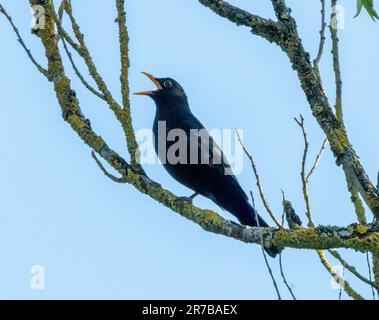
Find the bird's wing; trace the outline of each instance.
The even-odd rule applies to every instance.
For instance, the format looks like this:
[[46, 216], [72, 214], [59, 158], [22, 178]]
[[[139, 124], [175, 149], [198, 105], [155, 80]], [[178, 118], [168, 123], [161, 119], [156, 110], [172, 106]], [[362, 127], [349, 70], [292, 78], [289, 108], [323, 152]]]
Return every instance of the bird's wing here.
[[[208, 155], [204, 155], [210, 157], [206, 163], [208, 165], [214, 170], [220, 170], [219, 175], [224, 175], [233, 181], [236, 185], [236, 186], [244, 196], [247, 200], [248, 199], [247, 195], [240, 186], [238, 181], [233, 173], [232, 169], [227, 159], [222, 150], [213, 138], [205, 128], [201, 124], [201, 134], [196, 133], [194, 130], [190, 130], [190, 139], [197, 139], [198, 156], [199, 161], [201, 161], [201, 153], [208, 150]], [[200, 128], [195, 128], [198, 130]]]

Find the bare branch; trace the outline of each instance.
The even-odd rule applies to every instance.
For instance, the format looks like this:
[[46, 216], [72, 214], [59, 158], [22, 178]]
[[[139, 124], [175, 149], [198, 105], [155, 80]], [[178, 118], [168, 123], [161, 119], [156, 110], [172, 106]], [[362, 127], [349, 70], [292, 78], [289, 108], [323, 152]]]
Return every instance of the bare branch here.
[[96, 83], [100, 91], [101, 91], [109, 105], [116, 115], [118, 115], [121, 108], [115, 100], [112, 95], [99, 72], [98, 72], [88, 48], [84, 39], [84, 35], [81, 33], [79, 25], [77, 23], [75, 18], [74, 18], [71, 5], [69, 1], [66, 0], [64, 8], [67, 14], [70, 19], [74, 33], [79, 45], [75, 45], [72, 39], [64, 29], [54, 10], [54, 15], [55, 21], [58, 27], [58, 31], [62, 38], [66, 40], [83, 59], [87, 66], [90, 74]]
[[[320, 77], [316, 74], [310, 60], [310, 55], [304, 48], [297, 30], [296, 22], [291, 15], [291, 11], [285, 4], [284, 0], [272, 0], [276, 14], [280, 22], [269, 23], [276, 29], [272, 35], [265, 26], [260, 17], [253, 21], [264, 30], [251, 28], [253, 33], [279, 45], [282, 50], [287, 54], [292, 64], [293, 69], [297, 72], [301, 85], [314, 115], [319, 125], [323, 130], [327, 137], [334, 155], [337, 159], [337, 164], [342, 166], [345, 176], [354, 175], [353, 183], [364, 200], [375, 216], [379, 218], [379, 192], [370, 180], [363, 167], [355, 151], [350, 144], [346, 131], [334, 114], [324, 90]], [[230, 5], [223, 1], [217, 0], [199, 0], [200, 3], [210, 8], [219, 15], [226, 18], [235, 23], [251, 27], [250, 18], [255, 16]]]
[[296, 123], [299, 125], [302, 131], [303, 136], [304, 140], [304, 149], [301, 168], [301, 177], [303, 189], [303, 195], [306, 206], [306, 213], [308, 220], [308, 226], [314, 227], [315, 226], [312, 215], [311, 211], [310, 200], [307, 184], [307, 180], [305, 170], [306, 163], [309, 145], [307, 137], [307, 135], [304, 124], [304, 119], [302, 115], [300, 115], [300, 120], [299, 120], [295, 118]]
[[[135, 137], [130, 112], [130, 108], [123, 108], [116, 102], [102, 77], [97, 70], [80, 29], [80, 28], [73, 14], [71, 3], [66, 0], [64, 8], [70, 19], [75, 36], [79, 43], [79, 46], [75, 45], [70, 37], [64, 29], [56, 15], [55, 11], [53, 10], [54, 18], [58, 27], [58, 30], [61, 35], [78, 53], [82, 57], [86, 64], [90, 74], [94, 80], [109, 106], [122, 126], [128, 146], [128, 150], [132, 161], [131, 166], [143, 173], [143, 169], [138, 165], [136, 163], [136, 151], [138, 147]], [[125, 50], [125, 34], [127, 37], [127, 30], [120, 25], [122, 38], [121, 36], [120, 41], [124, 44], [120, 44], [124, 53]], [[124, 56], [123, 61], [123, 71], [129, 65]], [[118, 11], [121, 22], [126, 17], [122, 18], [123, 14], [122, 11]], [[119, 4], [123, 6], [123, 2]], [[125, 88], [123, 92], [125, 95]], [[123, 10], [123, 8], [117, 8]]]
[[313, 65], [316, 70], [318, 71], [318, 65], [321, 60], [324, 48], [325, 42], [326, 36], [325, 38], [326, 23], [325, 4], [325, 0], [320, 0], [321, 2], [321, 29], [319, 33], [320, 33], [320, 39], [318, 52], [316, 57], [313, 61]]
[[372, 269], [374, 276], [374, 281], [376, 285], [378, 297], [379, 295], [379, 253], [378, 251], [372, 253], [373, 270]]
[[372, 274], [370, 262], [369, 258], [369, 254], [367, 251], [366, 256], [366, 260], [368, 268], [369, 278], [371, 288], [373, 299], [374, 300], [376, 300], [376, 297], [374, 288], [376, 288], [378, 291], [378, 287], [372, 282]]
[[284, 26], [271, 20], [265, 19], [259, 16], [250, 13], [235, 6], [231, 5], [225, 1], [215, 0], [199, 0], [200, 3], [209, 8], [214, 12], [220, 16], [225, 18], [239, 26], [241, 25], [251, 28], [252, 33], [260, 36], [266, 39], [271, 42], [279, 43], [284, 36], [285, 30]]
[[[146, 194], [160, 203], [201, 226], [204, 230], [233, 238], [244, 242], [261, 244], [263, 238], [265, 247], [273, 245], [279, 248], [285, 247], [315, 249], [344, 248], [351, 248], [363, 252], [370, 251], [376, 254], [378, 253], [377, 243], [379, 238], [379, 231], [375, 225], [369, 225], [364, 231], [356, 225], [352, 225], [345, 228], [335, 227], [299, 228], [292, 230], [276, 230], [272, 228], [257, 228], [245, 227], [233, 222], [224, 219], [214, 211], [200, 209], [185, 201], [181, 201], [177, 196], [162, 187], [145, 175], [134, 170], [127, 162], [108, 146], [104, 140], [92, 130], [89, 120], [85, 118], [81, 111], [79, 102], [70, 84], [70, 79], [66, 76], [54, 28], [54, 11], [50, 3], [45, 4], [47, 21], [45, 31], [36, 33], [45, 48], [45, 53], [49, 63], [48, 73], [55, 79], [54, 87], [64, 119], [70, 124], [72, 128], [87, 145], [97, 153], [129, 183], [141, 192]], [[37, 0], [29, 0], [32, 5]]]
[[[79, 102], [71, 87], [70, 81], [65, 72], [52, 19], [54, 19], [53, 9], [50, 4], [45, 4], [46, 18], [46, 27], [43, 31], [36, 34], [40, 39], [45, 49], [45, 54], [50, 63], [48, 71], [56, 81], [54, 83], [54, 88], [64, 118], [83, 141], [87, 145], [103, 158], [106, 162], [139, 191], [148, 195], [160, 203], [201, 226], [204, 230], [233, 238], [244, 242], [261, 244], [261, 235], [265, 242], [265, 247], [269, 247], [270, 243], [279, 248], [289, 247], [313, 249], [346, 248], [353, 248], [361, 252], [371, 251], [376, 252], [379, 233], [374, 227], [369, 226], [364, 234], [357, 231], [355, 225], [344, 228], [334, 227], [302, 228], [294, 230], [277, 230], [270, 228], [257, 228], [245, 227], [222, 218], [214, 211], [201, 209], [185, 201], [181, 201], [177, 196], [165, 189], [145, 175], [134, 170], [127, 162], [108, 146], [102, 138], [93, 131], [89, 121], [82, 113]], [[38, 0], [29, 0], [32, 5]]]
[[243, 142], [237, 129], [236, 131], [239, 142], [241, 145], [245, 153], [249, 159], [256, 179], [256, 183], [259, 191], [260, 197], [263, 203], [266, 210], [276, 225], [280, 228], [282, 227], [282, 226], [279, 221], [276, 217], [264, 195], [263, 189], [255, 162], [252, 154], [248, 151]]
[[[344, 126], [342, 104], [342, 82], [340, 66], [339, 51], [339, 47], [338, 43], [339, 43], [337, 27], [330, 23], [330, 29], [332, 41], [332, 45], [333, 67], [335, 75], [336, 93], [336, 100], [335, 104], [336, 116], [341, 125]], [[332, 0], [331, 2], [332, 10], [331, 21], [335, 21], [337, 12], [336, 14], [335, 8], [337, 4], [337, 0]]]
[[364, 225], [368, 222], [367, 221], [365, 213], [365, 209], [361, 200], [360, 195], [354, 184], [349, 183], [349, 180], [348, 183], [348, 188], [351, 193], [351, 200], [354, 206], [358, 221], [363, 225]]
[[[94, 88], [86, 81], [84, 77], [79, 70], [79, 69], [76, 65], [71, 53], [68, 48], [64, 37], [61, 38], [63, 45], [64, 49], [68, 57], [74, 71], [77, 76], [84, 86], [92, 93], [96, 96], [103, 100], [105, 100], [105, 96]], [[66, 1], [67, 0], [62, 0], [61, 4], [58, 11], [59, 24], [62, 25], [63, 15], [65, 11]]]
[[20, 34], [18, 29], [13, 22], [12, 18], [7, 12], [1, 4], [0, 5], [0, 13], [2, 13], [6, 18], [12, 27], [17, 37], [17, 39], [20, 44], [27, 54], [29, 58], [33, 64], [38, 70], [38, 71], [48, 79], [50, 80], [49, 74], [48, 71], [37, 62], [26, 45]]
[[[300, 120], [295, 118], [295, 120], [300, 127], [303, 133], [304, 141], [305, 146], [303, 155], [301, 175], [303, 187], [303, 194], [306, 205], [307, 211], [307, 215], [309, 222], [309, 226], [314, 227], [314, 223], [312, 217], [310, 209], [310, 201], [307, 184], [308, 184], [308, 178], [312, 171], [315, 166], [312, 167], [310, 173], [306, 178], [305, 172], [305, 168], [308, 150], [309, 145], [305, 128], [304, 122], [304, 118], [300, 114]], [[339, 276], [333, 269], [327, 259], [325, 255], [323, 250], [316, 250], [321, 262], [326, 269], [335, 279], [339, 279], [338, 283], [341, 284], [342, 280]], [[343, 288], [349, 296], [356, 300], [360, 300], [363, 299], [351, 286], [346, 280], [343, 280]], [[334, 253], [334, 255], [339, 257], [342, 263], [342, 258], [337, 254], [339, 253]], [[346, 263], [345, 263], [351, 271], [353, 269]], [[342, 292], [340, 289], [340, 298]], [[322, 152], [323, 147], [320, 151]], [[318, 159], [315, 163], [317, 164]]]
[[291, 295], [293, 299], [293, 300], [297, 300], [290, 286], [287, 281], [286, 277], [283, 270], [282, 259], [282, 254], [280, 251], [279, 256], [279, 262], [280, 272], [284, 283]]
[[306, 182], [308, 183], [310, 178], [315, 171], [319, 162], [323, 152], [325, 148], [328, 141], [327, 139], [324, 139], [323, 143], [318, 154], [317, 155], [313, 165], [306, 178]]
[[[282, 259], [282, 252], [279, 252], [279, 266], [281, 275], [284, 283], [291, 295], [294, 301], [296, 298], [290, 286], [287, 281], [286, 277], [283, 270]], [[283, 190], [282, 191], [282, 201], [283, 207], [281, 224], [283, 229], [284, 225], [284, 216], [288, 214], [286, 214], [285, 205], [286, 200], [285, 198], [285, 194]], [[301, 225], [301, 221], [300, 220], [300, 224], [297, 225]], [[290, 221], [289, 224], [290, 225], [291, 225]], [[289, 220], [288, 217], [287, 220]]]
[[105, 175], [110, 179], [115, 182], [120, 183], [127, 183], [127, 178], [123, 177], [120, 177], [120, 178], [113, 175], [108, 172], [97, 157], [94, 151], [91, 152], [92, 157], [95, 161], [101, 170], [104, 174]]
[[79, 70], [74, 61], [72, 55], [67, 46], [65, 39], [62, 38], [62, 41], [64, 49], [68, 57], [72, 67], [75, 73], [84, 86], [92, 93], [96, 96], [103, 100], [105, 100], [105, 96], [94, 88], [86, 81], [84, 77]]
[[286, 4], [284, 0], [271, 0], [275, 13], [279, 21], [286, 23], [291, 20], [293, 20], [293, 18], [291, 16], [291, 11], [287, 5]]
[[[279, 289], [278, 288], [275, 277], [274, 276], [266, 255], [265, 250], [264, 242], [262, 234], [260, 234], [260, 241], [262, 253], [267, 268], [270, 276], [272, 280], [278, 299], [278, 300], [282, 300]], [[252, 191], [250, 191], [251, 198], [252, 202], [252, 205], [255, 210], [255, 217], [257, 224], [258, 228], [260, 228], [259, 220], [257, 211], [255, 208], [255, 204], [254, 197]]]
[[354, 266], [352, 266], [346, 262], [336, 250], [328, 250], [329, 253], [336, 259], [341, 263], [341, 265], [355, 276], [362, 281], [371, 286], [376, 287], [376, 285], [370, 280], [363, 276], [358, 272]]
[[317, 250], [318, 254], [322, 263], [325, 268], [331, 275], [343, 288], [348, 295], [355, 300], [364, 300], [364, 298], [351, 287], [348, 281], [342, 278], [341, 277], [338, 273], [336, 273], [328, 261], [323, 251], [321, 250]]

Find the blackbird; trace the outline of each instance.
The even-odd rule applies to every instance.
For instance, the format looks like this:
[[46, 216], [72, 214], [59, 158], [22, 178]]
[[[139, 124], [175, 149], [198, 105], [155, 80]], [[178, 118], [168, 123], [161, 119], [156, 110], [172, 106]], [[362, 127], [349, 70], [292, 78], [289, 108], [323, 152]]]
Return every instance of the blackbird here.
[[[206, 130], [202, 124], [191, 112], [185, 92], [179, 83], [171, 78], [156, 78], [147, 73], [143, 72], [156, 86], [157, 90], [134, 93], [140, 95], [146, 95], [152, 98], [156, 105], [156, 112], [153, 127], [155, 151], [169, 174], [180, 183], [193, 190], [193, 195], [184, 199], [191, 201], [196, 196], [200, 194], [210, 199], [223, 209], [234, 215], [242, 225], [253, 226], [258, 226], [257, 219], [260, 227], [268, 227], [267, 223], [260, 217], [250, 203], [248, 197], [241, 187], [237, 179], [233, 173], [222, 151]], [[172, 129], [179, 133], [185, 133], [187, 139], [182, 140], [177, 150], [185, 155], [170, 160], [170, 148], [180, 139], [169, 139], [167, 135]], [[273, 258], [278, 252], [277, 247], [264, 248]], [[201, 135], [195, 135], [196, 130], [200, 130]]]

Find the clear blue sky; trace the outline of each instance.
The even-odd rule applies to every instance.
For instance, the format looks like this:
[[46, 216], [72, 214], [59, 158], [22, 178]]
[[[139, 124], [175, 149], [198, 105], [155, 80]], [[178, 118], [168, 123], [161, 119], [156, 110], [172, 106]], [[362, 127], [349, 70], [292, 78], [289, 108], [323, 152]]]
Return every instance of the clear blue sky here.
[[[126, 185], [116, 184], [104, 177], [90, 156], [90, 151], [63, 121], [52, 87], [34, 68], [19, 45], [7, 22], [0, 16], [0, 76], [1, 100], [0, 133], [2, 140], [0, 163], [0, 253], [0, 298], [55, 298], [178, 299], [182, 298], [263, 299], [275, 298], [275, 293], [261, 255], [260, 248], [207, 232]], [[303, 146], [302, 136], [292, 117], [304, 114], [311, 144], [310, 155], [312, 161], [323, 140], [323, 135], [312, 116], [296, 76], [283, 53], [275, 46], [251, 34], [248, 29], [236, 26], [214, 14], [194, 0], [129, 0], [127, 4], [127, 17], [130, 36], [130, 85], [132, 91], [151, 89], [151, 83], [139, 72], [146, 71], [158, 76], [171, 76], [182, 84], [188, 94], [192, 110], [208, 128], [243, 128], [247, 147], [254, 153], [268, 199], [276, 213], [281, 214], [281, 187], [305, 222], [299, 171]], [[356, 7], [354, 2], [345, 0], [346, 28], [340, 32], [342, 73], [344, 80], [344, 104], [345, 120], [352, 142], [371, 177], [375, 179], [378, 168], [379, 133], [378, 118], [379, 27], [365, 13], [353, 20]], [[74, 1], [73, 6], [97, 65], [116, 97], [120, 100], [117, 25], [113, 22], [116, 14], [113, 1]], [[346, 225], [356, 220], [346, 189], [341, 169], [336, 167], [330, 151], [326, 151], [310, 184], [314, 217], [317, 223]], [[339, 292], [330, 288], [330, 277], [320, 264], [316, 254], [310, 251], [286, 250], [283, 257], [287, 277], [298, 297], [306, 299], [336, 299]], [[85, 91], [78, 81], [74, 80], [73, 85], [81, 102], [82, 109], [91, 120], [94, 129], [124, 156], [127, 152], [120, 127], [107, 107], [98, 99]], [[319, 30], [319, 0], [297, 1], [289, 1], [306, 47], [314, 57], [318, 46]], [[0, 0], [8, 10], [37, 59], [45, 64], [41, 43], [30, 33], [31, 13], [26, 1]], [[154, 115], [154, 103], [147, 98], [132, 96], [131, 101], [135, 129], [150, 128]], [[190, 191], [173, 180], [160, 165], [146, 167], [147, 172], [165, 187], [180, 195], [189, 195]], [[273, 17], [270, 1], [234, 1], [232, 3], [266, 17]], [[29, 284], [32, 265], [43, 265], [46, 272], [46, 290], [32, 290]], [[321, 65], [325, 87], [333, 100], [334, 90], [328, 42]], [[238, 178], [246, 191], [252, 189], [258, 198], [252, 173], [246, 160], [244, 170]], [[341, 250], [349, 261], [354, 262], [362, 273], [367, 275], [365, 256], [358, 253], [351, 254]], [[199, 206], [220, 211], [213, 203], [202, 197], [194, 201]], [[282, 286], [276, 260], [269, 259], [285, 296], [289, 296]], [[370, 297], [370, 290], [359, 283], [356, 287], [365, 297]], [[259, 212], [268, 219], [261, 204], [257, 201]], [[68, 74], [73, 72], [67, 63]]]

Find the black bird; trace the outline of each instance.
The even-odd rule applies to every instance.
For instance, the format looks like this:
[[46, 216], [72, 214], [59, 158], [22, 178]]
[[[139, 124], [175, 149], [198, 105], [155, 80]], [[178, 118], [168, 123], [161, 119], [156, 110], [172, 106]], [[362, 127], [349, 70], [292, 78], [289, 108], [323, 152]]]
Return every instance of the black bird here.
[[[250, 205], [248, 197], [231, 171], [227, 175], [225, 170], [231, 170], [226, 158], [221, 150], [198, 119], [191, 112], [185, 92], [178, 82], [170, 78], [156, 78], [147, 73], [143, 72], [157, 87], [157, 91], [148, 91], [135, 93], [139, 95], [146, 95], [152, 98], [156, 105], [156, 112], [153, 127], [155, 150], [168, 173], [179, 182], [195, 192], [191, 197], [185, 198], [191, 201], [198, 193], [212, 200], [219, 206], [234, 215], [242, 225], [257, 226], [257, 217], [260, 227], [268, 227], [267, 223], [259, 216], [254, 208]], [[170, 163], [167, 152], [176, 141], [168, 141], [167, 134], [171, 129], [180, 129], [184, 131], [187, 137], [186, 142], [184, 159], [180, 158], [179, 163]], [[194, 137], [193, 129], [202, 130], [209, 140], [208, 145], [204, 136]], [[200, 162], [205, 148], [209, 153], [209, 163]], [[266, 250], [271, 256], [275, 256], [278, 252], [276, 247], [266, 248]], [[163, 120], [166, 124], [159, 129], [159, 122], [163, 123]], [[190, 159], [190, 154], [195, 154], [195, 159]], [[163, 134], [165, 139], [157, 138]], [[191, 139], [195, 139], [195, 143], [191, 143]]]

